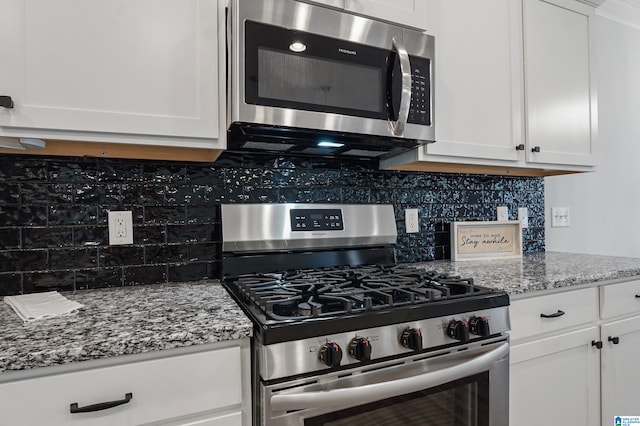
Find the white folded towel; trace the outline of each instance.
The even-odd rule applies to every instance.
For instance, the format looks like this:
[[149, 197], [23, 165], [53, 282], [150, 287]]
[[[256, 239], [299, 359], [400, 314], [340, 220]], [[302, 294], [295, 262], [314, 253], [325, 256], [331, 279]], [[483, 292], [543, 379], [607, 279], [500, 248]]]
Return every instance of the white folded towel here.
[[55, 291], [27, 294], [26, 295], [8, 296], [4, 297], [4, 301], [12, 308], [25, 323], [31, 322], [39, 319], [76, 313], [83, 305], [77, 302], [69, 300]]

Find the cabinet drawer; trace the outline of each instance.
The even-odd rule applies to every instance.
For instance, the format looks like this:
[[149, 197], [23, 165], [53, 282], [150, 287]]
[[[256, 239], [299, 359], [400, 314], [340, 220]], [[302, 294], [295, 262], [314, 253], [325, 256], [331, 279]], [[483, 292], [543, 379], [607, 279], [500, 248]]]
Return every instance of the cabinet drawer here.
[[640, 280], [631, 281], [617, 284], [608, 285], [600, 287], [600, 298], [601, 318], [605, 319], [629, 314], [640, 313]]
[[[3, 424], [48, 425], [123, 425], [133, 425], [184, 417], [224, 407], [240, 405], [242, 396], [241, 363], [241, 351], [239, 346], [212, 351], [132, 363], [0, 384], [0, 400], [7, 404], [2, 412]], [[122, 400], [130, 393], [132, 397], [129, 402], [106, 410], [86, 413], [70, 413], [70, 404], [76, 403], [80, 408], [99, 403]], [[35, 401], [38, 410], [32, 409]]]
[[[513, 301], [510, 306], [511, 324], [512, 330], [510, 334], [512, 340], [545, 333], [558, 331], [564, 329], [579, 326], [597, 320], [598, 315], [597, 294], [597, 288], [589, 288], [576, 290]], [[542, 317], [542, 315], [551, 317]]]

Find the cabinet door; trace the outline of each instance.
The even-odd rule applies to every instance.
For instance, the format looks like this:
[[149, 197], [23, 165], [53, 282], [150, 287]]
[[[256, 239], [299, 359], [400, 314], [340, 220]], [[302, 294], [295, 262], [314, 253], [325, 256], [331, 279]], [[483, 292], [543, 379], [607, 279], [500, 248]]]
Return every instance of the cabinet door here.
[[523, 142], [522, 108], [521, 13], [520, 3], [509, 0], [487, 0], [480, 2], [472, 0], [427, 0], [428, 10], [427, 28], [436, 36], [435, 81], [435, 102], [436, 142], [425, 147], [427, 155], [464, 157], [478, 159], [517, 160], [520, 154], [515, 148]]
[[12, 96], [15, 104], [13, 109], [0, 109], [0, 134], [11, 134], [16, 129], [61, 130], [75, 132], [98, 132], [216, 139], [219, 135], [219, 76], [218, 50], [219, 46], [219, 22], [223, 22], [223, 10], [216, 0], [108, 0], [3, 0], [0, 4], [0, 13], [7, 25], [0, 26], [0, 49], [3, 55], [0, 71], [0, 95]]
[[[601, 325], [601, 338], [604, 346], [602, 352], [602, 425], [613, 424], [613, 416], [640, 416], [640, 395], [637, 390], [637, 385], [640, 381], [640, 370], [638, 366], [638, 348], [640, 348], [640, 315], [626, 319]], [[609, 337], [618, 339], [618, 344], [609, 341]]]
[[[177, 421], [169, 424], [180, 425], [201, 422], [206, 425], [235, 424], [242, 401], [241, 349], [237, 346], [212, 351], [139, 362], [5, 383], [0, 383], [0, 402], [2, 400], [1, 425], [40, 425], [125, 426], [167, 421], [177, 418], [184, 419], [216, 410], [229, 409], [235, 411], [228, 414], [229, 423], [220, 414], [193, 421]], [[80, 408], [111, 401], [123, 401], [121, 405], [99, 411], [83, 413], [70, 413], [70, 404], [77, 403]], [[124, 397], [130, 393], [131, 397], [129, 401]]]
[[573, 0], [524, 0], [524, 38], [525, 88], [527, 123], [527, 161], [534, 163], [581, 165], [593, 165], [592, 152], [596, 127], [597, 109], [593, 70], [592, 45], [594, 41], [595, 13], [593, 8]]
[[391, 2], [387, 0], [345, 0], [345, 5], [346, 9], [360, 14], [420, 29], [425, 29], [426, 25], [427, 9], [427, 3], [423, 0], [395, 0]]
[[591, 345], [591, 340], [598, 340], [599, 333], [597, 327], [590, 327], [582, 330], [556, 335], [527, 343], [512, 345], [510, 355], [510, 424], [520, 426], [563, 425], [572, 425], [595, 426], [600, 425], [600, 366], [599, 361], [600, 351]]

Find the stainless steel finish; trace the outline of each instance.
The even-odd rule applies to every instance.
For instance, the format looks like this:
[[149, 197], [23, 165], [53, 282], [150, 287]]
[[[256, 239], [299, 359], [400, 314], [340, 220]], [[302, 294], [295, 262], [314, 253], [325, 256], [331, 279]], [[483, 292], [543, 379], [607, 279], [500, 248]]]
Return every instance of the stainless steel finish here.
[[397, 121], [390, 121], [393, 134], [400, 137], [404, 132], [405, 124], [406, 126], [409, 113], [411, 97], [411, 66], [408, 53], [401, 40], [396, 37], [392, 38], [392, 44], [397, 53], [399, 58], [402, 77], [401, 102]]
[[[397, 236], [393, 206], [380, 204], [372, 205], [324, 204], [234, 204], [222, 205], [223, 252], [272, 251], [334, 247], [374, 246], [395, 243]], [[295, 231], [291, 230], [290, 209], [341, 209], [343, 217], [344, 229], [333, 231]]]
[[[353, 337], [366, 337], [371, 343], [371, 360], [375, 361], [386, 357], [403, 354], [410, 355], [414, 352], [400, 345], [400, 336], [405, 328], [418, 328], [422, 331], [423, 348], [433, 348], [454, 343], [461, 343], [446, 335], [446, 327], [450, 320], [468, 320], [474, 316], [483, 316], [489, 319], [492, 334], [503, 333], [510, 330], [508, 307], [499, 307], [475, 312], [401, 323], [379, 327], [300, 340], [296, 340], [274, 344], [263, 345], [257, 340], [256, 347], [259, 360], [259, 369], [261, 377], [266, 380], [275, 379], [323, 370], [327, 371], [327, 367], [318, 360], [318, 352], [321, 346], [328, 341], [337, 343], [343, 351], [341, 366], [360, 364], [360, 362], [347, 355], [347, 347]], [[472, 339], [477, 336], [470, 335]]]
[[[407, 49], [408, 54], [433, 58], [434, 47], [434, 38], [419, 31], [408, 29], [336, 10], [291, 0], [232, 0], [230, 10], [230, 99], [229, 112], [230, 122], [243, 122], [374, 135], [385, 136], [394, 136], [387, 121], [336, 114], [297, 110], [289, 108], [269, 107], [245, 104], [245, 59], [244, 55], [245, 35], [243, 31], [244, 20], [250, 20], [316, 34], [343, 40], [391, 50], [393, 37], [403, 41]], [[435, 140], [434, 125], [428, 126], [407, 124], [402, 134], [395, 137], [430, 141]], [[433, 122], [433, 101], [432, 103], [432, 124]], [[433, 91], [433, 79], [430, 85]]]
[[271, 399], [271, 408], [275, 411], [284, 411], [306, 409], [326, 408], [340, 406], [356, 406], [372, 401], [397, 396], [435, 387], [449, 382], [470, 376], [489, 370], [492, 364], [509, 354], [509, 343], [504, 343], [490, 351], [444, 368], [414, 376], [404, 378], [389, 382], [376, 383], [350, 388], [343, 388], [327, 391], [305, 392], [275, 395]]
[[[286, 426], [303, 424], [304, 419], [339, 410], [380, 400], [388, 397], [407, 394], [419, 390], [427, 390], [434, 386], [479, 373], [488, 372], [490, 385], [489, 402], [489, 417], [491, 426], [507, 426], [509, 405], [508, 393], [509, 383], [509, 349], [507, 337], [501, 336], [493, 339], [430, 353], [428, 357], [422, 354], [407, 357], [401, 360], [388, 361], [376, 364], [323, 375], [320, 380], [316, 377], [291, 381], [282, 384], [265, 386], [261, 384], [262, 424], [269, 426]], [[300, 411], [285, 412], [290, 409], [296, 409]]]

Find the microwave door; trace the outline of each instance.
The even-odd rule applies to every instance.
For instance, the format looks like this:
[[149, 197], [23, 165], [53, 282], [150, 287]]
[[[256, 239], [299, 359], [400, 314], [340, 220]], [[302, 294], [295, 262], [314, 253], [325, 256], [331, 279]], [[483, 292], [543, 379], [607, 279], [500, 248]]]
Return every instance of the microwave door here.
[[[397, 37], [393, 37], [392, 42], [393, 49], [398, 59], [390, 61], [390, 77], [387, 81], [388, 86], [389, 112], [389, 122], [391, 131], [394, 136], [402, 136], [409, 116], [412, 88], [411, 65], [409, 55], [401, 40]], [[400, 87], [396, 87], [400, 81]], [[397, 94], [399, 91], [399, 100]]]

